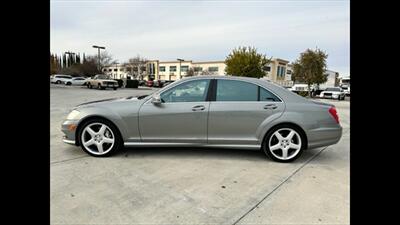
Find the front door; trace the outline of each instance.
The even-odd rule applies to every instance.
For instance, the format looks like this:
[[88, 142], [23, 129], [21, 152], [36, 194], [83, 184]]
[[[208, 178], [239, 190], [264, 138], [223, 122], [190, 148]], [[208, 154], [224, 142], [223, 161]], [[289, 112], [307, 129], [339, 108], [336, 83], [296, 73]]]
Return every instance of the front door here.
[[158, 142], [181, 143], [207, 143], [207, 120], [210, 101], [206, 101], [210, 79], [199, 79], [185, 82], [170, 88], [160, 93], [162, 103], [155, 105], [150, 100], [144, 104], [139, 111], [139, 126], [141, 138], [143, 142]]

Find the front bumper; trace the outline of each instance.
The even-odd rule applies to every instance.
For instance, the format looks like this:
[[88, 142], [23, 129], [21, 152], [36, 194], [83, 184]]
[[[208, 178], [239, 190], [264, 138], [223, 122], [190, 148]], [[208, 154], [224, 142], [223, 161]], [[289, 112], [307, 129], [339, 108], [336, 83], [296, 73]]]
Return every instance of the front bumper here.
[[63, 142], [68, 144], [77, 145], [75, 138], [76, 134], [77, 124], [78, 126], [78, 121], [76, 120], [66, 120], [62, 123], [61, 127], [61, 131], [65, 134], [63, 137]]
[[118, 83], [114, 83], [110, 84], [112, 83], [108, 83], [106, 84], [102, 83], [101, 86], [101, 87], [108, 88], [117, 88], [118, 87]]

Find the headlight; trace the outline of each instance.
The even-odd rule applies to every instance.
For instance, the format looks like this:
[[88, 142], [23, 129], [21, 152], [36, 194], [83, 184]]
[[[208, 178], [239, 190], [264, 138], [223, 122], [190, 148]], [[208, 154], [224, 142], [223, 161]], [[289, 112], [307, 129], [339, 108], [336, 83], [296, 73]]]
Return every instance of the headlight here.
[[67, 120], [72, 120], [81, 113], [77, 110], [74, 110], [70, 112], [67, 117]]

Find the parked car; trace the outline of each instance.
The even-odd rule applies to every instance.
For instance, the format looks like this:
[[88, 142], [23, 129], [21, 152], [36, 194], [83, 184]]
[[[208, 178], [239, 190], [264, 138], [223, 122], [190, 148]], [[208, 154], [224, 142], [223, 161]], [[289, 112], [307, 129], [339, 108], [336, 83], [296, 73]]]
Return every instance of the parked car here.
[[346, 96], [350, 96], [350, 85], [348, 84], [342, 84], [341, 87]]
[[118, 87], [118, 82], [114, 80], [107, 75], [101, 74], [97, 74], [99, 75], [96, 75], [92, 78], [87, 80], [86, 83], [87, 87], [91, 89], [94, 88], [102, 89], [103, 90], [107, 88], [113, 88], [115, 91]]
[[139, 86], [145, 86], [146, 85], [146, 81], [144, 80], [138, 80], [139, 84]]
[[149, 81], [146, 81], [146, 86], [151, 87], [153, 87], [154, 83], [155, 82], [151, 80], [147, 80]]
[[164, 85], [163, 83], [163, 87], [164, 87], [174, 82], [173, 80], [165, 80]]
[[165, 82], [164, 80], [157, 80], [153, 82], [153, 87], [157, 87], [160, 88], [164, 86]]
[[330, 87], [320, 93], [320, 97], [323, 98], [330, 98], [334, 99], [343, 100], [345, 99], [345, 94], [341, 88], [339, 87]]
[[336, 144], [340, 139], [342, 134], [342, 128], [334, 105], [316, 101], [311, 101], [274, 84], [254, 78], [227, 76], [196, 76], [182, 79], [149, 95], [103, 100], [85, 103], [77, 106], [71, 111], [62, 125], [62, 130], [65, 135], [63, 141], [69, 144], [80, 146], [84, 151], [93, 156], [109, 156], [124, 146], [145, 146], [149, 147], [174, 146], [185, 146], [235, 148], [261, 150], [275, 161], [284, 162], [292, 161], [299, 157], [303, 150]]
[[87, 79], [83, 77], [73, 77], [72, 79], [68, 80], [65, 81], [65, 84], [68, 85], [73, 85], [82, 86], [86, 85], [86, 83]]
[[66, 82], [66, 81], [70, 81], [72, 78], [72, 76], [68, 75], [63, 75], [57, 74], [50, 77], [50, 82], [53, 83], [58, 84], [62, 84]]

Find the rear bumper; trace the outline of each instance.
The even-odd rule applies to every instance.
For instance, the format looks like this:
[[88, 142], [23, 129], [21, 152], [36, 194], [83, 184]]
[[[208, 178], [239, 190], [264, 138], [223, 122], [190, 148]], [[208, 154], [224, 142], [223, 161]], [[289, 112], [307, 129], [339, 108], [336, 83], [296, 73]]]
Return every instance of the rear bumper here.
[[342, 127], [339, 125], [338, 127], [320, 128], [314, 129], [307, 132], [308, 142], [308, 147], [309, 149], [314, 148], [332, 145], [337, 143], [340, 141], [342, 134]]

